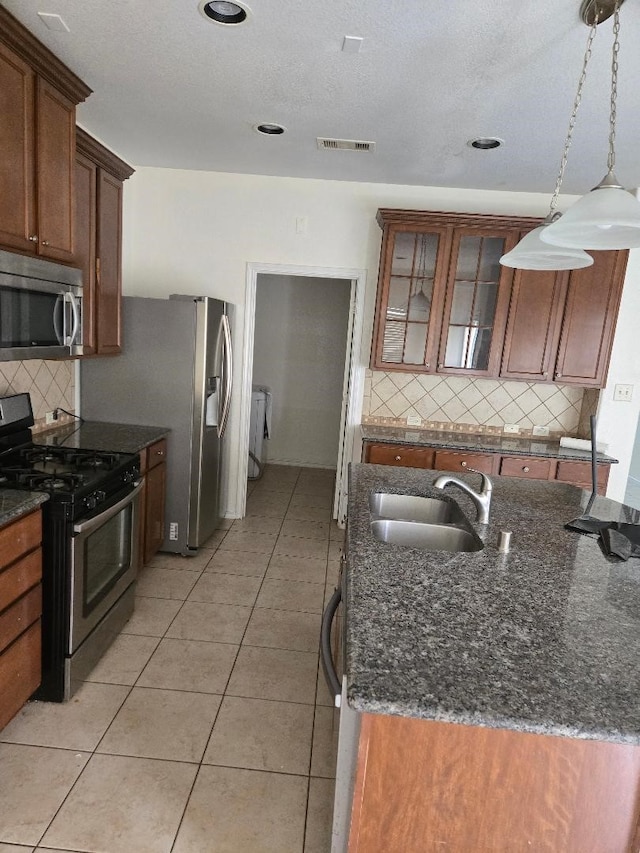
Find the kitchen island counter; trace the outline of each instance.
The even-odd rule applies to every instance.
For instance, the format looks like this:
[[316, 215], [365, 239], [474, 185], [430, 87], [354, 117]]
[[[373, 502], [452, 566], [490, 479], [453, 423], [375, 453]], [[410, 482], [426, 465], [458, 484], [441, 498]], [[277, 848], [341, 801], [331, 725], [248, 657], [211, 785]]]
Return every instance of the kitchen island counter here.
[[[578, 738], [640, 744], [640, 561], [625, 562], [606, 557], [595, 539], [565, 530], [564, 523], [580, 515], [590, 494], [569, 485], [495, 477], [490, 524], [473, 526], [485, 544], [482, 551], [467, 553], [419, 550], [381, 543], [370, 530], [369, 494], [377, 491], [453, 497], [471, 522], [475, 522], [475, 505], [457, 488], [449, 485], [444, 493], [431, 485], [441, 472], [357, 464], [351, 466], [346, 595], [346, 671], [348, 704], [359, 711]], [[591, 513], [601, 519], [639, 522], [640, 513], [599, 496]], [[505, 554], [496, 549], [501, 530], [512, 530], [512, 550]], [[460, 477], [477, 489], [479, 475], [470, 473]]]
[[68, 424], [57, 429], [33, 435], [35, 444], [63, 446], [89, 450], [104, 451], [116, 453], [137, 453], [170, 433], [170, 429], [164, 427], [113, 423], [93, 421], [86, 421], [82, 423]]

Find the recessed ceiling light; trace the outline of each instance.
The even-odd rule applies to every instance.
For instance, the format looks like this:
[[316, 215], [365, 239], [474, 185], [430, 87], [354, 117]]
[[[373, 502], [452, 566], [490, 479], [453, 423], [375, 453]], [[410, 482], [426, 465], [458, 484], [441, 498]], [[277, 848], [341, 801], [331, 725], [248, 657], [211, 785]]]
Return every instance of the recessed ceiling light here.
[[242, 23], [247, 20], [250, 10], [247, 6], [242, 3], [236, 2], [230, 2], [230, 0], [204, 0], [199, 5], [200, 12], [208, 19], [216, 23], [226, 25], [237, 25]]
[[504, 140], [496, 137], [480, 137], [470, 140], [466, 143], [471, 147], [482, 150], [489, 150], [497, 148], [504, 144]]
[[286, 129], [285, 127], [279, 124], [273, 123], [261, 123], [253, 127], [258, 132], [265, 135], [280, 135], [285, 133]]

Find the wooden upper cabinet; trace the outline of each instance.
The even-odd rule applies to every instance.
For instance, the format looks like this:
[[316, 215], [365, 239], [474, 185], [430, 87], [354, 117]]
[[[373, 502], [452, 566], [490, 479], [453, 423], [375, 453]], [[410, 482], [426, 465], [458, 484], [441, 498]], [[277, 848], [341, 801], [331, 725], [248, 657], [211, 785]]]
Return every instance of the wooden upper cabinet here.
[[75, 107], [92, 91], [0, 5], [0, 171], [2, 190], [0, 201], [0, 246], [72, 264], [74, 257]]
[[500, 376], [509, 379], [523, 379], [536, 382], [553, 381], [555, 363], [567, 286], [567, 272], [515, 270], [512, 293], [505, 339]]
[[510, 220], [504, 217], [465, 214], [390, 210], [378, 210], [378, 220], [383, 232], [371, 365], [375, 369], [494, 376], [498, 373], [513, 270], [498, 265], [500, 256], [514, 247], [521, 229], [534, 227], [538, 220]]
[[593, 251], [594, 264], [587, 268], [571, 271], [568, 288], [554, 380], [561, 383], [573, 383], [589, 387], [605, 387], [607, 373], [628, 256], [628, 251]]
[[31, 252], [35, 251], [35, 244], [31, 239], [36, 233], [35, 190], [34, 183], [35, 101], [35, 74], [29, 64], [0, 42], [0, 149], [0, 238], [0, 244], [7, 248]]
[[133, 173], [132, 168], [78, 127], [77, 133], [76, 178], [76, 260], [83, 270], [83, 301], [84, 332], [83, 337], [85, 354], [109, 355], [119, 353], [121, 345], [121, 274], [122, 252], [122, 203], [123, 181]]

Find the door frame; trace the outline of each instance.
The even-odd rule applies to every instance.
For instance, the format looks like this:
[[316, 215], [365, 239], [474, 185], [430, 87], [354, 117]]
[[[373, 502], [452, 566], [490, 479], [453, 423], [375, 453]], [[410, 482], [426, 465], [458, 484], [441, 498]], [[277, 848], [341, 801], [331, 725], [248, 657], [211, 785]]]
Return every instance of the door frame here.
[[[365, 366], [360, 363], [365, 306], [366, 269], [338, 268], [289, 265], [251, 262], [247, 264], [246, 274], [240, 400], [239, 452], [236, 475], [238, 484], [247, 482], [255, 324], [256, 296], [258, 275], [262, 274], [347, 280], [351, 282], [350, 312], [346, 344], [344, 390], [348, 389], [347, 400], [343, 395], [340, 429], [340, 439], [333, 516], [339, 519], [346, 515], [347, 475], [348, 464], [352, 458], [357, 429], [360, 425], [364, 390]], [[240, 488], [237, 498], [236, 517], [244, 518], [246, 511], [246, 489]]]

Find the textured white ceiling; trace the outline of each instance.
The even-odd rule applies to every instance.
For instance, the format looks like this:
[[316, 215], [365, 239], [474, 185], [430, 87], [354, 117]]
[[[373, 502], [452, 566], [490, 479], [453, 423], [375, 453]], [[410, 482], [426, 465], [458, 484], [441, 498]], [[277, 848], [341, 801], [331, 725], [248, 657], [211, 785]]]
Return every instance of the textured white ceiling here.
[[[2, 0], [3, 5], [95, 90], [78, 112], [78, 122], [134, 165], [404, 184], [552, 192], [589, 29], [579, 19], [579, 0], [329, 0], [249, 0], [253, 13], [249, 23], [236, 28], [217, 26], [198, 13], [198, 0]], [[566, 175], [565, 190], [581, 194], [606, 173], [611, 26], [609, 21], [599, 27]], [[629, 188], [640, 184], [640, 1], [627, 0], [622, 10], [618, 119], [618, 177]], [[317, 135], [377, 142], [374, 153], [317, 150]], [[502, 148], [484, 153], [467, 147], [467, 139], [488, 134], [506, 140]], [[60, 14], [72, 32], [50, 32], [36, 15], [38, 11]], [[283, 137], [263, 137], [251, 128], [259, 122], [278, 122], [289, 130]], [[345, 34], [364, 38], [359, 55], [340, 51]]]

